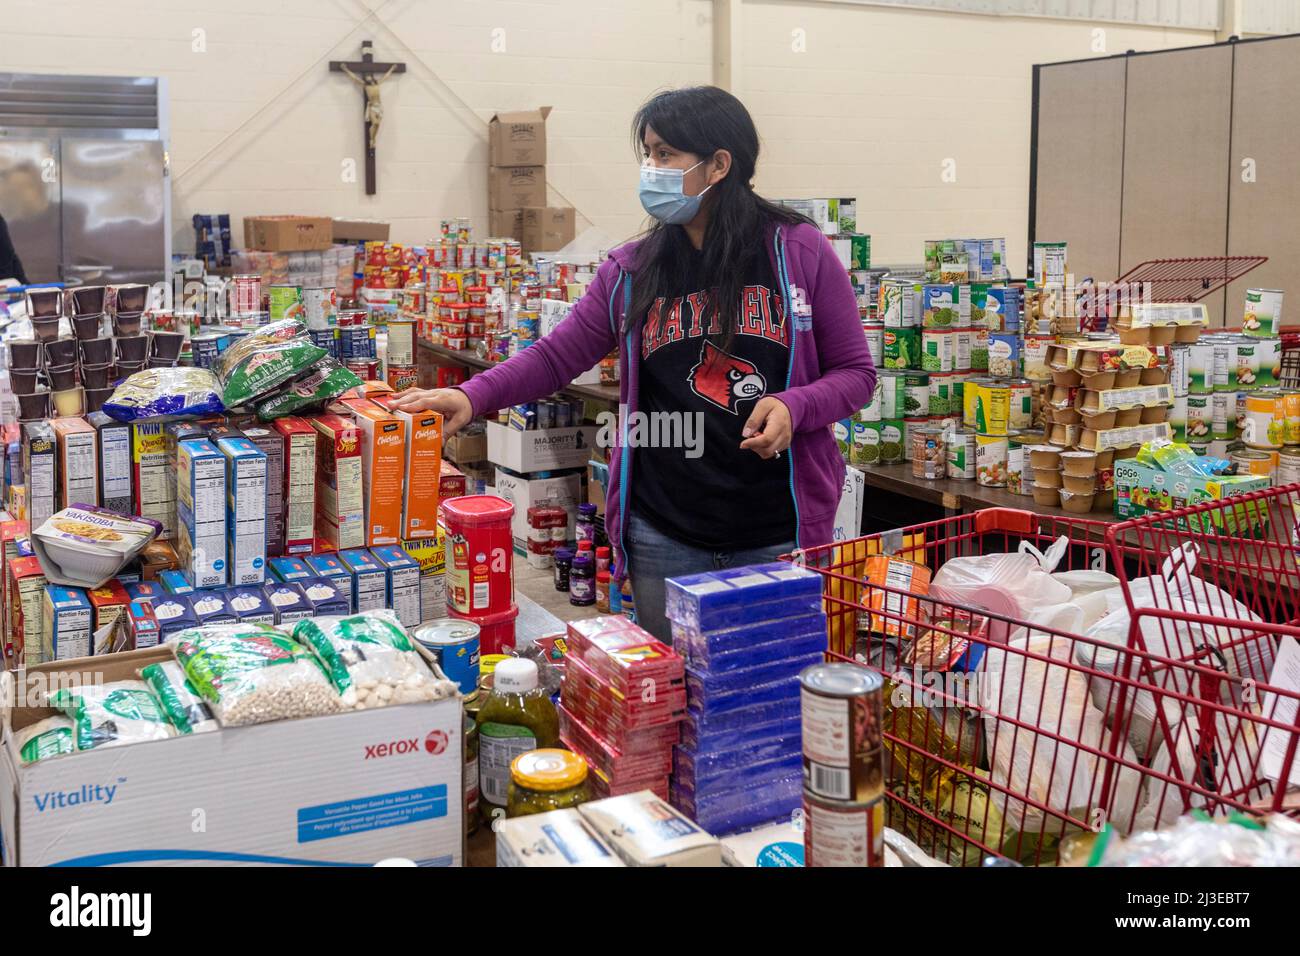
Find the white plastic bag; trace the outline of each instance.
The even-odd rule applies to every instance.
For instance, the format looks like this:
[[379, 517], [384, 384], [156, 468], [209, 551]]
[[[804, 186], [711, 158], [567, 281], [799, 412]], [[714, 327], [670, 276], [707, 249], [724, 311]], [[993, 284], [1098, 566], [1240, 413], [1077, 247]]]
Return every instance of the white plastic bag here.
[[[1027, 621], [1036, 609], [1064, 604], [1072, 598], [1070, 588], [1053, 580], [1051, 573], [1059, 562], [1069, 542], [1068, 537], [1062, 536], [1043, 554], [1027, 542], [1022, 542], [1017, 552], [951, 558], [934, 574], [929, 596], [948, 602], [981, 607], [994, 614]], [[1009, 638], [1007, 624], [994, 619], [990, 622], [989, 639], [995, 643], [1005, 643]]]
[[[1107, 741], [1103, 715], [1089, 701], [1087, 676], [1069, 666], [1071, 639], [1046, 634], [1035, 634], [989, 650], [982, 661], [979, 699], [984, 716], [991, 781], [1074, 819], [1092, 822], [1097, 808], [1126, 833], [1135, 818], [1134, 810], [1141, 805], [1142, 779], [1138, 771], [1115, 763], [1110, 775], [1110, 805], [1100, 808], [1103, 775], [1110, 760], [1076, 746], [1075, 742], [1105, 753]], [[1010, 828], [1026, 832], [1060, 832], [1065, 826], [1062, 820], [995, 788], [991, 792]], [[1132, 751], [1124, 745], [1120, 757], [1134, 763]], [[1027, 656], [1024, 652], [1052, 659], [1048, 662]]]

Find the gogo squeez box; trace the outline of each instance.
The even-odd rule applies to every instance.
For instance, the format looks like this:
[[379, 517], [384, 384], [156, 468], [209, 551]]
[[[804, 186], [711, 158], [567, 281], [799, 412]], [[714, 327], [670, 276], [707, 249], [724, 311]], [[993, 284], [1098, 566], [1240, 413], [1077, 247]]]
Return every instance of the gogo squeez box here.
[[[456, 698], [311, 718], [278, 721], [83, 752], [21, 765], [12, 733], [54, 714], [50, 709], [3, 707], [0, 747], [0, 840], [4, 866], [41, 866], [59, 864], [229, 865], [244, 864], [370, 864], [398, 856], [429, 866], [459, 866], [463, 861], [463, 800], [462, 707]], [[30, 669], [50, 685], [91, 669], [104, 673], [104, 682], [137, 679], [136, 671], [149, 664], [173, 659], [170, 646]], [[14, 700], [13, 675], [5, 673], [0, 700]], [[194, 807], [205, 809], [205, 827], [194, 828]]]

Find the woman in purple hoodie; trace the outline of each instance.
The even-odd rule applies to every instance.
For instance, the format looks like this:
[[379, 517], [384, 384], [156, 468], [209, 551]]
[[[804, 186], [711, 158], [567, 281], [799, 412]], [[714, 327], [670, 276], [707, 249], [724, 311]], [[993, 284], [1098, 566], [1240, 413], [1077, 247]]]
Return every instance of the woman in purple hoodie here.
[[632, 128], [642, 157], [639, 198], [655, 221], [644, 237], [613, 250], [579, 303], [550, 335], [456, 389], [407, 392], [397, 407], [443, 412], [448, 435], [478, 415], [548, 396], [617, 348], [620, 356], [620, 415], [611, 450], [606, 529], [616, 547], [615, 578], [630, 574], [639, 624], [664, 642], [671, 639], [664, 612], [664, 578], [770, 561], [783, 552], [829, 543], [845, 469], [829, 426], [867, 404], [877, 381], [848, 275], [821, 232], [804, 218], [755, 194], [752, 185], [760, 145], [755, 125], [741, 101], [717, 87], [702, 87], [659, 93], [640, 108]]

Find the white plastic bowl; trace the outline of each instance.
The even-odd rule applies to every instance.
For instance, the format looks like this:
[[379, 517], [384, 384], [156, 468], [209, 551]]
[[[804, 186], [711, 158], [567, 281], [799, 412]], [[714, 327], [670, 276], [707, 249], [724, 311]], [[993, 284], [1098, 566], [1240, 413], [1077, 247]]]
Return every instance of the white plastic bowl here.
[[57, 564], [65, 577], [90, 579], [113, 577], [130, 561], [130, 555], [101, 551], [88, 545], [71, 542], [60, 538], [41, 535], [41, 543], [50, 559]]

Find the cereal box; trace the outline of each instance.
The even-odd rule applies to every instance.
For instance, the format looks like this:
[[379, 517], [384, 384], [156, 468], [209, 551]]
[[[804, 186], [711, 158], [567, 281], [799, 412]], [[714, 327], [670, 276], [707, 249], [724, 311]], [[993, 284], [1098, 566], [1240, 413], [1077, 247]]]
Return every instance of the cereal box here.
[[[123, 585], [114, 579], [100, 588], [90, 589], [86, 593], [93, 612], [92, 630], [97, 633], [126, 617], [131, 601]], [[105, 651], [97, 645], [93, 652], [99, 654]]]
[[284, 504], [284, 488], [285, 444], [283, 435], [274, 429], [262, 427], [250, 427], [243, 430], [244, 436], [264, 453], [266, 457], [266, 552], [268, 557], [283, 554], [285, 513]]
[[58, 460], [56, 470], [59, 479], [56, 505], [59, 510], [77, 503], [97, 505], [99, 489], [95, 442], [96, 432], [85, 420], [79, 417], [53, 419], [50, 424], [56, 435]]
[[318, 434], [316, 485], [316, 535], [330, 548], [341, 550], [364, 546], [366, 538], [363, 492], [363, 467], [358, 429], [354, 422], [328, 412], [310, 419]]
[[286, 417], [273, 422], [272, 427], [281, 436], [283, 443], [283, 481], [282, 502], [283, 512], [281, 553], [287, 555], [311, 554], [314, 544], [316, 515], [317, 457], [317, 431], [308, 420], [296, 417]]
[[445, 547], [445, 537], [441, 534], [436, 538], [403, 541], [403, 548], [410, 557], [417, 561], [420, 567], [421, 593], [421, 608], [425, 620], [444, 616], [446, 612]]
[[155, 422], [138, 422], [132, 424], [133, 509], [135, 514], [159, 522], [163, 529], [160, 537], [166, 540], [174, 539], [176, 532], [175, 483], [174, 470], [169, 463], [166, 442], [165, 425]]
[[387, 577], [386, 584], [386, 603], [397, 615], [403, 626], [410, 628], [419, 625], [424, 618], [422, 613], [421, 576], [420, 565], [399, 546], [382, 546], [372, 549], [372, 555], [385, 569]]
[[443, 420], [438, 412], [398, 412], [393, 414], [405, 425], [405, 488], [403, 496], [403, 539], [436, 538], [441, 473]]
[[90, 656], [92, 647], [91, 632], [93, 610], [85, 590], [52, 584], [46, 586], [44, 596], [43, 617], [42, 652], [44, 660], [66, 660]]
[[177, 448], [177, 549], [185, 579], [195, 588], [224, 587], [227, 583], [227, 457], [207, 440], [192, 439], [179, 442]]
[[402, 537], [403, 484], [406, 471], [406, 426], [391, 413], [372, 403], [358, 404], [354, 406], [353, 416], [360, 434], [363, 470], [363, 495], [366, 532], [366, 543], [372, 546], [396, 544]]
[[449, 498], [465, 496], [467, 492], [467, 477], [450, 462], [443, 460], [440, 469], [439, 500], [445, 500]]
[[226, 485], [227, 489], [227, 559], [230, 584], [259, 584], [265, 578], [266, 504], [266, 456], [246, 438], [227, 437], [218, 440], [217, 447], [227, 459]]
[[117, 422], [99, 410], [86, 416], [86, 420], [96, 433], [96, 453], [99, 482], [98, 499], [102, 507], [126, 516], [133, 514], [131, 435], [131, 424]]
[[356, 613], [374, 609], [381, 609], [387, 607], [387, 590], [388, 576], [384, 567], [368, 549], [353, 549], [339, 553], [339, 558], [351, 574], [352, 604]]
[[127, 612], [135, 650], [139, 650], [157, 646], [161, 640], [161, 626], [154, 611], [152, 603], [147, 601], [132, 601], [128, 607]]
[[26, 516], [31, 528], [38, 528], [59, 509], [56, 503], [58, 491], [57, 470], [57, 441], [56, 434], [50, 424], [43, 422], [25, 422], [22, 426], [22, 461], [26, 493]]
[[28, 666], [46, 661], [42, 648], [44, 591], [48, 583], [38, 559], [34, 556], [16, 557], [7, 564], [5, 616], [5, 639], [10, 649], [6, 656]]

